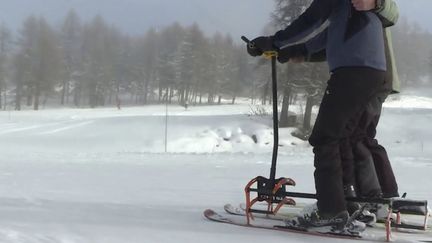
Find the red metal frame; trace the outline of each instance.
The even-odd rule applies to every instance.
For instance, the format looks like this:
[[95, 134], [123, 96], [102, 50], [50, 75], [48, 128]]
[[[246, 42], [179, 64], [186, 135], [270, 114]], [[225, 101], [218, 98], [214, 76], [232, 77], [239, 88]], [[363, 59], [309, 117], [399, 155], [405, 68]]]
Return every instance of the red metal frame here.
[[[255, 219], [251, 211], [251, 210], [255, 203], [262, 201], [266, 201], [268, 205], [267, 210], [267, 215], [274, 215], [285, 205], [297, 205], [294, 199], [287, 197], [283, 198], [277, 205], [278, 206], [274, 207], [275, 202], [273, 202], [271, 198], [264, 200], [260, 199], [258, 195], [255, 198], [251, 199], [251, 190], [252, 186], [258, 182], [258, 176], [249, 182], [245, 187], [246, 201], [246, 210], [247, 224], [250, 224], [250, 221]], [[280, 178], [277, 184], [275, 184], [272, 191], [272, 195], [276, 195], [279, 190], [286, 186], [294, 186], [296, 185], [295, 181], [289, 178]]]
[[[392, 229], [392, 220], [393, 210], [390, 208], [387, 216], [385, 224], [386, 232], [386, 238], [387, 242], [390, 242], [391, 240], [392, 232], [391, 227]], [[402, 216], [400, 212], [397, 212], [396, 215], [396, 221], [395, 223], [399, 225], [402, 223]], [[425, 217], [423, 228], [422, 230], [427, 230], [428, 216], [427, 214]], [[396, 230], [397, 232], [399, 228], [396, 225]]]
[[[386, 238], [387, 242], [390, 242], [391, 240], [391, 233], [392, 235], [391, 228], [391, 217], [393, 213], [391, 209], [390, 208], [386, 219], [385, 225], [386, 231]], [[399, 213], [398, 215], [400, 215]]]
[[[258, 176], [250, 181], [245, 187], [246, 203], [246, 212], [247, 224], [251, 224], [251, 220], [254, 220], [253, 211], [253, 207], [257, 202], [261, 202], [266, 201], [268, 206], [266, 210], [261, 210], [260, 214], [261, 213], [268, 215], [273, 215], [277, 214], [280, 209], [285, 205], [291, 205], [295, 206], [296, 204], [295, 200], [289, 197], [285, 196], [281, 198], [279, 190], [283, 189], [285, 192], [286, 186], [294, 186], [296, 185], [295, 181], [289, 178], [281, 178], [275, 181], [278, 183], [276, 183], [271, 191], [270, 195], [265, 195], [265, 197], [260, 197], [258, 192], [252, 187], [256, 184], [259, 184], [260, 180], [269, 180], [265, 178]], [[386, 238], [387, 242], [390, 242], [392, 237], [392, 217], [394, 212], [392, 209], [392, 205], [390, 204], [388, 213], [385, 224], [386, 234]], [[399, 225], [401, 224], [401, 213], [397, 211], [395, 223]], [[425, 217], [423, 230], [427, 230], [427, 226], [429, 214], [425, 216]], [[251, 196], [251, 192], [257, 192], [257, 196], [253, 198]], [[273, 201], [278, 196], [277, 202]], [[398, 231], [398, 226], [394, 226]]]

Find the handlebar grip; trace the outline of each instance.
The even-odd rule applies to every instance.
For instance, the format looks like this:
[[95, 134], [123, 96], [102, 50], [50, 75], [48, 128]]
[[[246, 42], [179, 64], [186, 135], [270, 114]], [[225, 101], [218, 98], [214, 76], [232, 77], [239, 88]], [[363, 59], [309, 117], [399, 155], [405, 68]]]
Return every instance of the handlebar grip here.
[[250, 44], [251, 41], [246, 37], [245, 36], [241, 36], [241, 39], [248, 44]]
[[243, 36], [241, 36], [241, 39], [247, 44], [249, 48], [253, 49], [257, 48], [255, 46], [255, 43], [251, 42], [247, 37]]

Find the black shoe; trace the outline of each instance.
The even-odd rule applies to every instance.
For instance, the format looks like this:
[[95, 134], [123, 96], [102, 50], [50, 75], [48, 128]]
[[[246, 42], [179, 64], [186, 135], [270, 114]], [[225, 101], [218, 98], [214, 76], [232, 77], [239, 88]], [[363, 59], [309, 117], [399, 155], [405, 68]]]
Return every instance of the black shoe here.
[[[376, 214], [372, 213], [371, 212], [370, 208], [373, 207], [369, 204], [363, 204], [363, 207], [360, 203], [352, 202], [348, 202], [347, 205], [347, 209], [350, 215], [351, 219], [356, 220], [365, 224], [368, 226], [374, 226], [376, 222], [377, 216], [376, 218]], [[376, 208], [374, 206], [372, 210]]]
[[359, 210], [363, 209], [362, 208], [362, 207], [359, 203], [355, 202], [347, 202], [346, 206], [347, 208], [347, 212], [348, 210], [349, 215], [352, 215]]
[[363, 210], [355, 217], [355, 221], [356, 220], [365, 224], [368, 226], [372, 227], [376, 224], [377, 218], [375, 214], [365, 209]]

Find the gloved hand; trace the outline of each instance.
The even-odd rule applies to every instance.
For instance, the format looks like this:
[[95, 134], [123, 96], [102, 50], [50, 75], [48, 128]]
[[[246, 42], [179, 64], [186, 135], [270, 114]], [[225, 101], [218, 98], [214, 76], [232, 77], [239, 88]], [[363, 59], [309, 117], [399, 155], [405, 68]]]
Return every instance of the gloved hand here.
[[307, 52], [306, 45], [304, 44], [298, 44], [296, 45], [290, 46], [282, 49], [278, 52], [278, 56], [277, 58], [280, 63], [285, 63], [289, 61], [294, 58], [305, 57], [309, 54]]
[[247, 50], [250, 55], [255, 57], [257, 56], [261, 56], [264, 52], [268, 51], [272, 51], [276, 49], [273, 46], [273, 44], [272, 37], [266, 36], [262, 36], [254, 39], [247, 45]]

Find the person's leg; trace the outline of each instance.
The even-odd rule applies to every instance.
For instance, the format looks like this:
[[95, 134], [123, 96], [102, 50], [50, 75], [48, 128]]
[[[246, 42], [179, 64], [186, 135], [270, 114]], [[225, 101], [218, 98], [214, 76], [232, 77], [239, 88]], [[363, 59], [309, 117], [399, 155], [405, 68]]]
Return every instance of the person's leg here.
[[353, 147], [353, 151], [355, 159], [355, 173], [357, 189], [357, 195], [363, 197], [381, 197], [382, 191], [374, 164], [374, 160], [370, 151], [363, 142], [357, 142]]
[[315, 169], [315, 184], [317, 195], [319, 212], [324, 215], [335, 215], [340, 212], [346, 210], [346, 205], [343, 187], [343, 179], [340, 146], [341, 139], [350, 137], [353, 131], [347, 128], [348, 123], [356, 118], [362, 111], [369, 100], [376, 92], [378, 86], [384, 78], [384, 73], [370, 68], [342, 68], [333, 73], [328, 83], [326, 93], [323, 98], [317, 118], [309, 141], [314, 148], [315, 157], [314, 161]]
[[[381, 193], [381, 189], [379, 183], [375, 170], [372, 156], [368, 149], [362, 143], [366, 135], [365, 126], [368, 122], [369, 114], [368, 105], [365, 110], [353, 119], [348, 122], [347, 128], [350, 131], [354, 131], [349, 138], [345, 138], [340, 141], [340, 149], [343, 171], [344, 193], [345, 197], [356, 197], [360, 196], [379, 197]], [[359, 203], [347, 201], [347, 209], [350, 215], [358, 211], [362, 207]], [[373, 217], [369, 219], [362, 214], [362, 221], [365, 220], [368, 222], [374, 221]]]
[[[362, 115], [357, 127], [356, 131], [351, 139], [352, 141], [354, 158], [356, 183], [356, 191], [358, 196], [363, 197], [372, 197], [374, 198], [384, 196], [383, 191], [386, 192], [386, 185], [395, 181], [392, 169], [387, 167], [390, 163], [383, 147], [378, 144], [374, 137], [376, 133], [376, 125], [378, 124], [379, 114], [381, 113], [382, 95], [389, 93], [384, 91], [371, 99]], [[374, 224], [377, 218], [387, 217], [387, 212], [382, 215], [378, 212], [379, 205], [372, 204], [368, 209], [357, 216], [357, 220], [369, 224]], [[359, 204], [347, 202], [349, 212], [352, 213], [360, 208]], [[391, 176], [386, 175], [383, 173], [391, 173]], [[393, 185], [389, 188], [395, 188]], [[397, 184], [396, 186], [396, 194], [397, 192]], [[380, 171], [377, 169], [383, 169]]]
[[344, 190], [344, 195], [347, 197], [355, 197], [357, 196], [356, 191], [355, 168], [353, 149], [352, 150], [351, 142], [349, 138], [345, 138], [340, 140], [339, 147], [342, 165], [343, 180]]
[[344, 193], [346, 197], [357, 197], [357, 187], [358, 187], [356, 179], [355, 162], [355, 158], [353, 148], [354, 142], [357, 137], [362, 136], [359, 133], [360, 129], [358, 129], [359, 124], [361, 121], [362, 116], [364, 112], [356, 114], [358, 115], [356, 116], [347, 123], [346, 129], [352, 136], [341, 139], [339, 144], [340, 146], [340, 153], [342, 164], [343, 171], [343, 175]]
[[388, 93], [382, 93], [377, 99], [373, 99], [370, 105], [370, 109], [372, 110], [370, 122], [367, 125], [366, 134], [366, 138], [364, 141], [364, 143], [368, 148], [372, 155], [376, 171], [382, 191], [384, 197], [399, 197], [398, 187], [394, 173], [387, 153], [384, 147], [379, 144], [375, 138], [376, 134], [376, 128], [378, 124], [380, 117], [383, 103]]
[[367, 130], [373, 119], [374, 118], [375, 110], [373, 105], [375, 100], [378, 98], [375, 95], [369, 102], [366, 106], [359, 119], [354, 133], [350, 138], [350, 143], [352, 147], [354, 169], [355, 173], [354, 173], [356, 184], [356, 192], [358, 196], [367, 197], [381, 197], [381, 189], [378, 178], [375, 168], [372, 154], [368, 148], [364, 143], [364, 141], [367, 137]]

